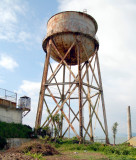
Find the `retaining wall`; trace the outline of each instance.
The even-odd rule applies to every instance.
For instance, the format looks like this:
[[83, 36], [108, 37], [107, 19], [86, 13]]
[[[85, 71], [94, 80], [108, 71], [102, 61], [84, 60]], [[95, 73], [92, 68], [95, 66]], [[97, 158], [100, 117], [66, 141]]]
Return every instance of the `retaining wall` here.
[[22, 144], [33, 140], [29, 138], [7, 138], [7, 146], [8, 148], [17, 147], [21, 146]]

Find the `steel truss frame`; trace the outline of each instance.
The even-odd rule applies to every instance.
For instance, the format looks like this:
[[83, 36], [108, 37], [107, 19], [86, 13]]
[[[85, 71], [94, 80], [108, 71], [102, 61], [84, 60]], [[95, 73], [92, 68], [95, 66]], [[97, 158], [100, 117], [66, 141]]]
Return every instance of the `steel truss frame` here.
[[[84, 45], [81, 40], [78, 39], [80, 38], [76, 38], [64, 56], [61, 55], [52, 39], [50, 39], [48, 45], [49, 45], [46, 56], [44, 67], [40, 93], [36, 119], [35, 126], [35, 128], [47, 126], [52, 122], [55, 127], [55, 124], [52, 117], [56, 115], [60, 110], [62, 112], [61, 113], [66, 120], [69, 126], [68, 126], [66, 130], [62, 134], [63, 122], [63, 118], [61, 118], [62, 123], [61, 127], [60, 136], [64, 137], [70, 127], [80, 141], [80, 143], [82, 143], [87, 135], [90, 137], [90, 141], [94, 141], [93, 136], [92, 119], [93, 115], [95, 115], [105, 135], [106, 143], [109, 143], [108, 134], [108, 128], [107, 123], [105, 106], [104, 99], [102, 83], [100, 69], [98, 54], [98, 49], [97, 47], [95, 51], [89, 60], [88, 54]], [[65, 60], [66, 56], [67, 57], [71, 50], [75, 45], [77, 48], [77, 61], [78, 71], [77, 75], [74, 74], [70, 67]], [[60, 59], [60, 61], [57, 66], [53, 71], [53, 69], [49, 60], [50, 60], [50, 56], [51, 50], [53, 48]], [[87, 102], [88, 102], [89, 112], [89, 121], [86, 129], [83, 123], [83, 115], [82, 111], [84, 107]], [[79, 101], [79, 109], [77, 113], [74, 112], [72, 108], [67, 101], [70, 99], [78, 99]], [[100, 99], [101, 97], [103, 115], [104, 123], [104, 127], [97, 113], [96, 108], [99, 103]], [[44, 123], [41, 126], [41, 121], [43, 108], [43, 104], [44, 102], [47, 109], [49, 115]], [[54, 111], [50, 112], [50, 108], [47, 104], [45, 97], [51, 97], [53, 101], [54, 101], [56, 105], [53, 110]], [[69, 119], [63, 110], [64, 104], [66, 104], [71, 112], [73, 113], [74, 117], [71, 121]], [[65, 74], [66, 68], [68, 69], [71, 75], [74, 79], [72, 82], [65, 82]], [[56, 78], [56, 76], [59, 72], [62, 66], [63, 68], [63, 82], [58, 82]], [[57, 87], [59, 94], [58, 96], [53, 95], [53, 93], [50, 89], [49, 87], [54, 85], [57, 86]], [[81, 47], [83, 48], [85, 55], [86, 56], [88, 60], [85, 62], [81, 64], [80, 60], [81, 60], [82, 57], [81, 52]], [[79, 123], [79, 135], [73, 125], [73, 123], [76, 118]], [[78, 87], [78, 97], [75, 97], [71, 98], [71, 96]], [[47, 81], [48, 70], [50, 66], [50, 68], [52, 73], [48, 79]], [[90, 84], [89, 77], [89, 70], [90, 70], [92, 74], [91, 82]], [[98, 79], [96, 76], [95, 71], [94, 73], [95, 68], [96, 64], [97, 66]], [[68, 88], [66, 92], [64, 95], [64, 90], [66, 85], [69, 85], [69, 90]], [[91, 89], [93, 89], [97, 91], [94, 95], [91, 95]], [[91, 98], [96, 97], [96, 101], [93, 105]], [[92, 85], [93, 80], [94, 82], [95, 80], [96, 86]], [[94, 66], [92, 66], [92, 61], [95, 60]], [[86, 76], [86, 79], [87, 83], [83, 82]], [[45, 90], [47, 90], [49, 94], [45, 94]], [[84, 87], [86, 86], [87, 88], [87, 93]], [[82, 102], [83, 98], [85, 100], [83, 104]], [[55, 83], [51, 82], [55, 79]], [[62, 90], [60, 89], [60, 85], [62, 86]], [[90, 126], [90, 132], [88, 131]], [[83, 134], [83, 129], [85, 133]], [[84, 73], [83, 69], [85, 69]], [[83, 72], [82, 74], [80, 73]], [[79, 119], [78, 117], [79, 114]]]

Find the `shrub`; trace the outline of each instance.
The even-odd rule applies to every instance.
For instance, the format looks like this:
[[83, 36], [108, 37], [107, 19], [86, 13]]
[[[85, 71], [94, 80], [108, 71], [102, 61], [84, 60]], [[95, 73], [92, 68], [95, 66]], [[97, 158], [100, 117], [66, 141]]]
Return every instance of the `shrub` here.
[[61, 144], [63, 144], [63, 142], [62, 138], [57, 138], [56, 141], [56, 143]]
[[7, 143], [6, 140], [6, 138], [0, 137], [0, 150], [2, 150]]
[[74, 137], [72, 138], [72, 142], [73, 144], [77, 143], [78, 144], [79, 143], [79, 139], [76, 137]]
[[48, 136], [51, 138], [51, 131], [50, 127], [46, 126], [48, 127], [41, 128], [43, 127], [39, 127], [36, 132], [37, 132], [37, 135], [39, 135], [43, 137]]
[[79, 142], [78, 138], [76, 137], [72, 137], [74, 138], [66, 139], [68, 138], [64, 139], [61, 139], [61, 144], [78, 144]]
[[0, 136], [6, 138], [30, 138], [32, 134], [33, 134], [32, 129], [30, 126], [19, 124], [12, 123], [0, 122]]

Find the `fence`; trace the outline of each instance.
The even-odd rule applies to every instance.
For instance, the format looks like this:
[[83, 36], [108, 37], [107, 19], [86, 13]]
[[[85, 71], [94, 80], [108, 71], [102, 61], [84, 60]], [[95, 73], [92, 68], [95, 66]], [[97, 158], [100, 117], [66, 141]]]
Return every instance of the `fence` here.
[[16, 103], [17, 103], [17, 93], [12, 92], [5, 89], [0, 88], [0, 98], [3, 99]]

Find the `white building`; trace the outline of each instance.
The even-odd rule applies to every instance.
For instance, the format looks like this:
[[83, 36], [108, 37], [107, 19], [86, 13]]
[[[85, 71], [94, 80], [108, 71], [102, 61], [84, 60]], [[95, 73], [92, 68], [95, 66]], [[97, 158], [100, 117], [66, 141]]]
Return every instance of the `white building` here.
[[[25, 96], [20, 98], [19, 102], [21, 102], [21, 106], [18, 106], [17, 108], [17, 94], [10, 91], [5, 90], [0, 88], [0, 121], [10, 123], [14, 122], [15, 123], [22, 123], [22, 117], [24, 117], [30, 110], [31, 104], [31, 100], [30, 98]], [[22, 101], [23, 99], [24, 104], [23, 106]], [[26, 109], [25, 107], [26, 105]]]

